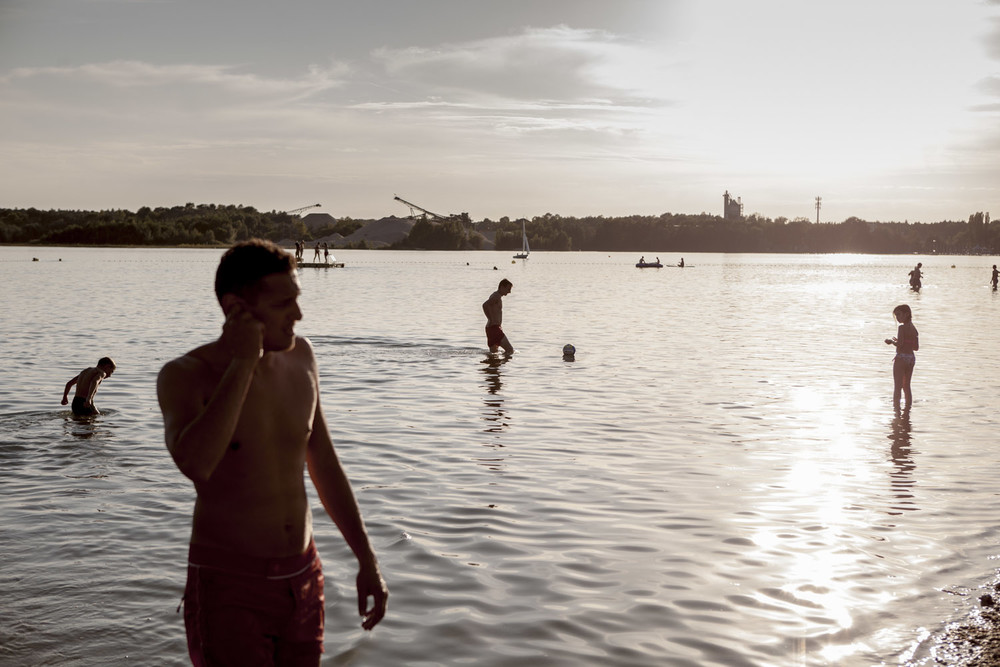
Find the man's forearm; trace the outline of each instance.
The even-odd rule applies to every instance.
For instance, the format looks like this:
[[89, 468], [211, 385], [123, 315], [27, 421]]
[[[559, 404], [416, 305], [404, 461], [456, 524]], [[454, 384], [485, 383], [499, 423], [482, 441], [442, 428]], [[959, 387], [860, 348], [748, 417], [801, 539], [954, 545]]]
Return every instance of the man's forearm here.
[[319, 457], [322, 461], [311, 455], [308, 460], [308, 466], [311, 477], [326, 511], [341, 533], [362, 567], [369, 566], [377, 566], [377, 559], [370, 541], [356, 498], [346, 475], [331, 447], [328, 455]]

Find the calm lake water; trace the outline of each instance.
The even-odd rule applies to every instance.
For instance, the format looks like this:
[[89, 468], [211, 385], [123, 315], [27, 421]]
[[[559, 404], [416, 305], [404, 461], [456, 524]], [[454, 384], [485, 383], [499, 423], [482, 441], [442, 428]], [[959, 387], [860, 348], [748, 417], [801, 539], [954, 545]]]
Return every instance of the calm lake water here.
[[[987, 286], [993, 257], [686, 255], [687, 268], [635, 269], [638, 254], [538, 253], [513, 265], [509, 253], [343, 251], [344, 270], [303, 269], [300, 332], [312, 339], [320, 363], [322, 399], [334, 439], [359, 499], [391, 590], [389, 615], [371, 635], [359, 629], [353, 591], [354, 561], [313, 494], [318, 542], [328, 575], [326, 665], [427, 666], [438, 665], [885, 665], [929, 663], [937, 633], [972, 610], [998, 569], [1000, 494], [997, 490], [1000, 296]], [[162, 363], [217, 335], [221, 322], [211, 285], [220, 250], [0, 248], [0, 276], [5, 306], [0, 337], [0, 665], [184, 665], [187, 660], [180, 601], [194, 491], [166, 453], [153, 383]], [[891, 407], [893, 306], [909, 302], [922, 341], [913, 380], [915, 406], [905, 417]], [[90, 423], [74, 421], [59, 402], [65, 382], [104, 355], [115, 357], [119, 369], [97, 394], [104, 415]], [[515, 284], [505, 303], [504, 328], [518, 352], [507, 362], [487, 355], [480, 304], [505, 276]], [[925, 264], [924, 290], [909, 292], [906, 274], [918, 260]], [[560, 355], [566, 342], [579, 350], [572, 363]]]

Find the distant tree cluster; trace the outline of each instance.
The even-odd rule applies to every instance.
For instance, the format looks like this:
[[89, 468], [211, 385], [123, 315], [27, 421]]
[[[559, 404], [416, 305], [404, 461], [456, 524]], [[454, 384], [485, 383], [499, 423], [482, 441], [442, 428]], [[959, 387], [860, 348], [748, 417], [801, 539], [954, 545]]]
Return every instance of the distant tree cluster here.
[[483, 237], [472, 230], [470, 224], [458, 219], [449, 219], [441, 221], [433, 221], [425, 219], [417, 219], [408, 236], [403, 240], [391, 247], [401, 249], [456, 250], [481, 249]]
[[[467, 217], [439, 221], [417, 220], [408, 237], [393, 248], [457, 250], [482, 248], [483, 234], [494, 234], [497, 250], [520, 250], [522, 221], [532, 249], [560, 251], [691, 252], [889, 253], [1000, 254], [1000, 223], [991, 220], [988, 213], [977, 212], [966, 221], [945, 221], [933, 223], [870, 222], [854, 217], [839, 223], [816, 224], [805, 218], [774, 220], [754, 214], [735, 221], [704, 213], [695, 215], [666, 213], [658, 216], [590, 217], [565, 217], [550, 213], [527, 220], [503, 218], [496, 222], [487, 219], [473, 226]], [[137, 211], [117, 210], [96, 212], [25, 209], [0, 209], [0, 243], [63, 245], [224, 245], [254, 237], [274, 240], [311, 240], [337, 232], [347, 237], [366, 222], [343, 217], [331, 226], [309, 231], [298, 216], [277, 212], [264, 213], [241, 205], [189, 204], [167, 208], [141, 208]]]
[[334, 224], [314, 228], [311, 232], [312, 237], [302, 236], [292, 238], [304, 239], [309, 240], [316, 239], [336, 234], [346, 237], [362, 227], [366, 221], [356, 220], [349, 217], [345, 217], [336, 221]]
[[169, 208], [141, 208], [134, 213], [126, 210], [113, 210], [100, 212], [24, 209], [0, 209], [0, 243], [64, 245], [228, 245], [238, 241], [256, 237], [273, 240], [313, 238], [299, 217], [281, 212], [264, 213], [243, 205], [188, 204]]
[[[934, 223], [867, 222], [854, 216], [841, 223], [812, 223], [807, 219], [765, 218], [755, 214], [739, 220], [726, 220], [719, 216], [704, 214], [695, 215], [666, 213], [659, 216], [595, 217], [576, 218], [547, 214], [524, 222], [530, 246], [533, 250], [562, 250], [656, 252], [846, 253], [940, 253], [945, 254], [1000, 253], [1000, 223], [990, 222], [988, 214], [975, 213], [968, 222], [945, 221]], [[483, 221], [482, 228], [496, 232], [495, 243], [499, 250], [515, 250], [521, 247], [521, 221], [501, 218], [499, 222]]]

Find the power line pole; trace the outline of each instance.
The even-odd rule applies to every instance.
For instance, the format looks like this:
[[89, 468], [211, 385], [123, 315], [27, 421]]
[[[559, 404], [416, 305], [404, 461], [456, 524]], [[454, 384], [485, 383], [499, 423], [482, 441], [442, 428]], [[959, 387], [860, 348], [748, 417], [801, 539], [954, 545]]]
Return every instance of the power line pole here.
[[819, 224], [820, 220], [821, 197], [817, 196], [815, 199], [816, 217], [816, 223]]

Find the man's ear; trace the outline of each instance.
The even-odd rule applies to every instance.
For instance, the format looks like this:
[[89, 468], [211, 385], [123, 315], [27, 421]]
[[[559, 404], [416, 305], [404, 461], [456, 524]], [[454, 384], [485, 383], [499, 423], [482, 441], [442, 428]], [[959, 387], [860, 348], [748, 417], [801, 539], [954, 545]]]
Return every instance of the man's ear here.
[[234, 308], [240, 304], [242, 300], [235, 294], [230, 292], [222, 295], [220, 302], [224, 315], [228, 317]]

